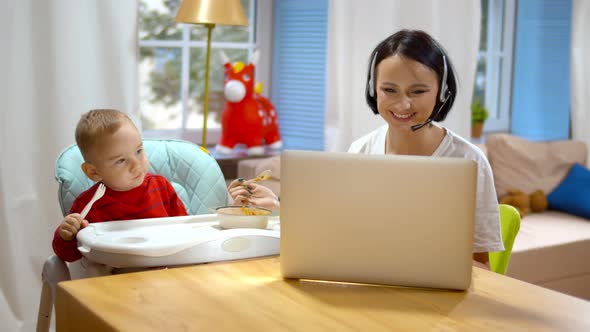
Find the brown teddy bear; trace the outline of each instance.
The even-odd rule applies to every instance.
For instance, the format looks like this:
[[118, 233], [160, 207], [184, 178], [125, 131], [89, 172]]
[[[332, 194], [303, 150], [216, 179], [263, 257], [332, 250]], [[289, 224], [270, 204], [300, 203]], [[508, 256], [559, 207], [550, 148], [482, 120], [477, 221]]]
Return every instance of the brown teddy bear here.
[[545, 211], [548, 207], [548, 201], [547, 197], [543, 191], [544, 190], [538, 190], [530, 194], [530, 207], [532, 212], [536, 212], [536, 213]]
[[509, 189], [507, 194], [500, 199], [499, 204], [507, 204], [513, 206], [518, 210], [522, 219], [528, 214], [532, 212], [541, 212], [547, 209], [548, 203], [546, 196], [542, 190], [538, 190], [534, 192], [529, 195], [519, 190], [515, 189]]

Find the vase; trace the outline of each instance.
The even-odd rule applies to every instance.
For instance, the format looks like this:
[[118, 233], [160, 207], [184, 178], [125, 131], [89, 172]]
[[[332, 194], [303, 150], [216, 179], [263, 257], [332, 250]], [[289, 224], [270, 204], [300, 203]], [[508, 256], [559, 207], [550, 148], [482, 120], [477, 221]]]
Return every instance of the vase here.
[[484, 123], [482, 122], [472, 122], [472, 125], [471, 130], [472, 130], [471, 134], [472, 138], [480, 138], [482, 134], [483, 130]]

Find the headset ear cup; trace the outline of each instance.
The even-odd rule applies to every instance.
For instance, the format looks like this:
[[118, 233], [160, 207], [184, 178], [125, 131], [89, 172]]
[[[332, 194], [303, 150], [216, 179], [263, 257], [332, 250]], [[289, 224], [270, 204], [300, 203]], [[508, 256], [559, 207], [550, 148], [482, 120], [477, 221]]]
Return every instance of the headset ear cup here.
[[376, 93], [375, 88], [375, 72], [374, 74], [375, 68], [375, 64], [376, 58], [378, 53], [376, 52], [372, 59], [370, 67], [368, 84], [369, 94], [371, 97], [375, 97]]
[[441, 103], [445, 101], [448, 97], [447, 95], [448, 91], [447, 80], [448, 75], [448, 71], [446, 59], [446, 57], [443, 53], [442, 60], [443, 58], [443, 75], [440, 86], [440, 91], [439, 100]]
[[451, 92], [449, 91], [448, 91], [444, 94], [446, 95], [442, 102], [439, 102], [436, 107], [436, 111], [435, 111], [431, 114], [431, 118], [434, 120], [440, 113], [443, 109], [445, 105], [453, 100], [453, 96]]

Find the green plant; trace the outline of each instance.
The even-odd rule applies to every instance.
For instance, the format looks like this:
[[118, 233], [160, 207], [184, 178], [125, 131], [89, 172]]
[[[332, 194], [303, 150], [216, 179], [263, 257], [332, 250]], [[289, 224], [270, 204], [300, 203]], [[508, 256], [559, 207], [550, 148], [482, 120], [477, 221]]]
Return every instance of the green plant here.
[[480, 100], [477, 98], [475, 98], [471, 105], [472, 122], [475, 123], [482, 123], [488, 118], [489, 114], [485, 106], [481, 104]]

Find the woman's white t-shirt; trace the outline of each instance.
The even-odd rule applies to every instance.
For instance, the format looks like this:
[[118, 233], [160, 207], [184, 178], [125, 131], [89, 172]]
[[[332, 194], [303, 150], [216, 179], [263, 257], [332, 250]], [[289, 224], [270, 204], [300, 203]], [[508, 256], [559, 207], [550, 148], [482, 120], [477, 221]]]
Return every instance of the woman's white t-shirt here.
[[[474, 231], [474, 241], [473, 252], [492, 252], [504, 250], [501, 233], [498, 203], [491, 168], [487, 159], [481, 150], [469, 142], [444, 127], [446, 133], [441, 143], [432, 155], [434, 157], [453, 157], [464, 158], [476, 161], [478, 166], [476, 204], [476, 213]], [[350, 153], [373, 154], [385, 154], [385, 142], [388, 128], [388, 124], [381, 127], [358, 139], [352, 143], [348, 151]]]

